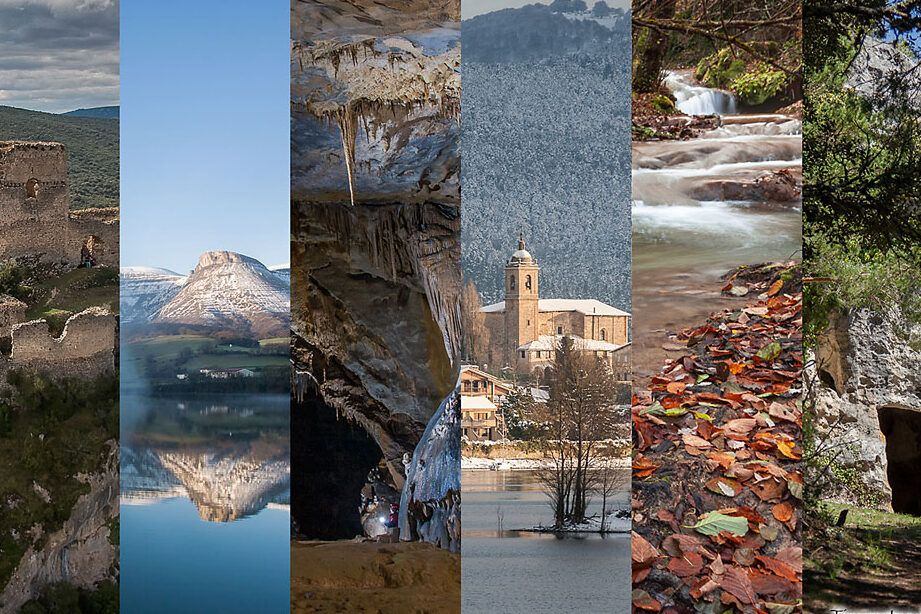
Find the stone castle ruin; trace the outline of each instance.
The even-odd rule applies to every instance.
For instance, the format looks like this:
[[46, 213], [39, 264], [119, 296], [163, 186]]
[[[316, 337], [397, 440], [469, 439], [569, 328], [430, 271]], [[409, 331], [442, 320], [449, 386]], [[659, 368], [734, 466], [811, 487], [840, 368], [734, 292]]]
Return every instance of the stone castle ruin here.
[[100, 264], [118, 267], [119, 253], [118, 209], [114, 208], [99, 208], [71, 211], [69, 190], [67, 183], [67, 156], [65, 147], [58, 143], [0, 141], [0, 262], [12, 260], [21, 263], [62, 268]]
[[[10, 261], [55, 272], [83, 266], [118, 266], [119, 250], [118, 209], [112, 208], [70, 211], [70, 199], [66, 179], [66, 151], [63, 145], [55, 143], [0, 142], [0, 263]], [[6, 386], [7, 374], [12, 369], [31, 369], [44, 371], [56, 378], [71, 377], [90, 377], [114, 371], [117, 318], [102, 307], [89, 308], [68, 318], [61, 336], [53, 337], [46, 320], [26, 320], [27, 305], [14, 297], [0, 294], [0, 388]]]

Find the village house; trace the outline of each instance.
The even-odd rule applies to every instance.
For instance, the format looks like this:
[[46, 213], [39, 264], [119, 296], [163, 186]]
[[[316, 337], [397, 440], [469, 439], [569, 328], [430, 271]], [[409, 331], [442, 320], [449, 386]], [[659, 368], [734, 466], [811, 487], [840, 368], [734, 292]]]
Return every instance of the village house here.
[[208, 368], [202, 368], [199, 372], [203, 375], [212, 379], [224, 379], [245, 378], [254, 377], [256, 373], [250, 369], [242, 368], [226, 369]]
[[552, 366], [556, 349], [563, 337], [570, 337], [579, 350], [592, 353], [606, 362], [621, 382], [630, 380], [629, 329], [630, 314], [595, 299], [544, 299], [539, 296], [539, 267], [537, 262], [525, 248], [524, 238], [520, 236], [518, 246], [505, 265], [505, 300], [480, 308], [489, 337], [487, 364], [499, 368], [507, 368], [520, 375], [545, 376]]
[[505, 428], [502, 422], [501, 407], [505, 397], [515, 389], [510, 382], [502, 380], [473, 366], [466, 365], [461, 368], [461, 425], [463, 436], [473, 440], [495, 440], [500, 439]]

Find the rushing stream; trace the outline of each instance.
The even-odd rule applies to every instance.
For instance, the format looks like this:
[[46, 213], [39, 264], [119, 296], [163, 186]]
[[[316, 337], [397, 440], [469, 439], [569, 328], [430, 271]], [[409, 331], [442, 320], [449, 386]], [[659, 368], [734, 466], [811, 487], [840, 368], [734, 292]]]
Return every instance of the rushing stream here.
[[724, 307], [730, 300], [719, 295], [720, 277], [734, 266], [797, 258], [801, 256], [801, 201], [777, 200], [757, 180], [773, 171], [787, 170], [798, 181], [801, 175], [801, 121], [783, 115], [736, 113], [738, 106], [731, 94], [694, 85], [688, 72], [673, 72], [664, 81], [676, 96], [678, 109], [688, 113], [721, 115], [721, 125], [691, 140], [637, 142], [633, 144], [633, 331], [635, 369], [640, 383], [662, 364], [665, 333], [703, 322], [708, 314]]

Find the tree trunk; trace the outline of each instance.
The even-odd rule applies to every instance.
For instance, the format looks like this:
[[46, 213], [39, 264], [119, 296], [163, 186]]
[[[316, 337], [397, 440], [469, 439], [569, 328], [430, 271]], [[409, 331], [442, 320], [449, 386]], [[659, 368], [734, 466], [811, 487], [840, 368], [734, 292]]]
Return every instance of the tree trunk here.
[[[634, 57], [636, 58], [632, 80], [632, 88], [635, 93], [652, 93], [658, 89], [664, 61], [668, 50], [669, 34], [666, 30], [657, 31], [650, 28], [636, 27], [634, 35]], [[676, 0], [656, 0], [652, 4], [649, 13], [646, 17], [658, 19], [671, 19], [675, 16]]]

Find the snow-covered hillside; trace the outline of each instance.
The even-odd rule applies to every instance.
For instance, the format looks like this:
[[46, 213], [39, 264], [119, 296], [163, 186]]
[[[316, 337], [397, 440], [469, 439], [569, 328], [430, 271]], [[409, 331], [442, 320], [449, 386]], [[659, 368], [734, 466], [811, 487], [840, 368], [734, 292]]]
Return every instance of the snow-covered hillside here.
[[185, 284], [188, 278], [172, 271], [165, 269], [153, 267], [121, 267], [120, 272], [121, 279], [120, 290], [120, 312], [122, 324], [152, 321], [156, 316], [160, 309], [176, 296]]
[[183, 324], [219, 327], [257, 336], [286, 334], [289, 327], [290, 315], [290, 269], [285, 266], [270, 270], [254, 258], [227, 251], [215, 251], [202, 254], [196, 267], [187, 278], [166, 270], [149, 267], [126, 267], [122, 269], [122, 318], [125, 323]]

